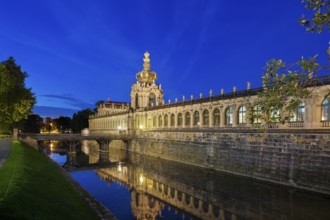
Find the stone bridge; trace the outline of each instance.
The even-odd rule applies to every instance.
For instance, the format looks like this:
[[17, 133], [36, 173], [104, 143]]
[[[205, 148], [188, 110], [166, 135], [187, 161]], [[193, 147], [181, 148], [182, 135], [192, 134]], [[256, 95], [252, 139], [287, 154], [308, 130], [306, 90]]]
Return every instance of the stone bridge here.
[[111, 142], [113, 140], [121, 140], [125, 142], [131, 141], [133, 137], [132, 135], [124, 134], [117, 134], [97, 135], [91, 135], [71, 134], [45, 134], [27, 133], [23, 133], [25, 134], [20, 134], [19, 133], [18, 138], [31, 138], [38, 141], [79, 141], [86, 140], [107, 141]]
[[69, 134], [43, 134], [27, 133], [17, 135], [20, 140], [27, 143], [37, 148], [40, 148], [40, 143], [44, 141], [62, 141], [66, 145], [67, 149], [67, 155], [74, 159], [76, 152], [76, 148], [83, 140], [96, 141], [99, 145], [99, 164], [109, 164], [109, 144], [114, 140], [121, 140], [128, 145], [133, 138], [133, 135], [123, 134], [117, 134], [97, 135], [93, 135]]

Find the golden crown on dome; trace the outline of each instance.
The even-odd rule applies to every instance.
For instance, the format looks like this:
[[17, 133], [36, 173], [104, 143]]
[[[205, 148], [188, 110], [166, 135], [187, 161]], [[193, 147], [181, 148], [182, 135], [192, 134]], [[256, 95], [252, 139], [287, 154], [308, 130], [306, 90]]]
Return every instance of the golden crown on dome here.
[[149, 54], [150, 55], [148, 52], [145, 52], [143, 62], [144, 60], [143, 66], [143, 70], [138, 73], [137, 73], [136, 77], [139, 82], [153, 83], [157, 78], [157, 74], [154, 72], [150, 70], [151, 65], [150, 64]]

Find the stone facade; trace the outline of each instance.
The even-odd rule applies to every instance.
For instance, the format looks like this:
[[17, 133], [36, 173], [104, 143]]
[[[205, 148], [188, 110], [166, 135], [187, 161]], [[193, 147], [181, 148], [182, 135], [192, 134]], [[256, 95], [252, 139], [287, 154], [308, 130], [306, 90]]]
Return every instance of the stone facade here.
[[292, 130], [281, 131], [265, 133], [251, 132], [248, 130], [240, 131], [230, 129], [220, 132], [209, 131], [199, 132], [159, 132], [155, 131], [151, 132], [145, 132], [137, 138], [133, 140], [128, 150], [147, 155], [205, 167], [254, 178], [311, 190], [330, 194], [330, 132], [304, 131], [299, 132]]
[[[211, 89], [209, 96], [205, 97], [201, 94], [199, 98], [192, 98], [192, 95], [188, 101], [184, 96], [180, 102], [176, 99], [172, 102], [165, 103], [163, 99], [163, 91], [160, 84], [156, 84], [157, 74], [150, 69], [150, 63], [149, 54], [146, 52], [144, 60], [144, 69], [137, 74], [137, 82], [132, 85], [131, 95], [131, 103], [113, 102], [109, 100], [105, 103], [99, 106], [98, 113], [90, 117], [89, 126], [91, 132], [104, 134], [109, 133], [127, 132], [132, 134], [137, 132], [153, 130], [176, 129], [195, 129], [199, 130], [213, 128], [235, 128], [260, 127], [263, 122], [257, 119], [253, 120], [249, 119], [247, 115], [255, 114], [261, 114], [261, 111], [257, 105], [257, 94], [263, 90], [262, 88], [251, 89], [250, 82], [247, 83], [247, 89], [243, 91], [237, 91], [235, 86], [232, 92], [225, 94], [222, 89], [220, 94], [214, 94]], [[289, 119], [272, 126], [278, 128], [330, 128], [330, 76], [326, 76], [318, 78], [311, 79], [309, 88], [311, 95], [303, 101], [296, 112], [292, 112]]]
[[227, 172], [326, 193], [330, 194], [330, 101], [329, 90], [330, 80], [329, 76], [311, 79], [308, 89], [312, 92], [310, 96], [304, 100], [297, 111], [292, 114], [290, 119], [274, 125], [270, 129], [268, 133], [259, 130], [263, 122], [258, 120], [249, 120], [247, 115], [262, 113], [256, 104], [258, 92], [262, 92], [263, 88], [251, 89], [250, 83], [247, 84], [247, 90], [239, 91], [234, 87], [233, 92], [216, 94], [211, 90], [209, 96], [196, 98], [177, 100], [165, 104], [163, 98], [163, 91], [160, 84], [156, 84], [157, 74], [150, 70], [150, 63], [149, 54], [145, 53], [144, 69], [137, 74], [137, 82], [133, 84], [131, 94], [131, 103], [122, 103], [120, 110], [113, 111], [115, 105], [108, 101], [106, 105], [99, 106], [99, 113], [90, 117], [89, 126], [90, 134], [99, 134], [124, 133], [134, 135], [135, 139], [127, 145], [121, 143], [120, 148], [127, 146], [129, 150], [143, 154], [220, 170]]

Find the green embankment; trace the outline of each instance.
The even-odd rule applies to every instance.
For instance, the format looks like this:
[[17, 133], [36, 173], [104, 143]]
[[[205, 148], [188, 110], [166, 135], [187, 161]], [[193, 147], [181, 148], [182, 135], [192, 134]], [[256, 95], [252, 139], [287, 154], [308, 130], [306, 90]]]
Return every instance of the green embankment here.
[[15, 140], [12, 145], [11, 153], [2, 168], [0, 168], [0, 219], [81, 219], [99, 219], [95, 213], [66, 180], [60, 172], [56, 164], [52, 163], [45, 155]]

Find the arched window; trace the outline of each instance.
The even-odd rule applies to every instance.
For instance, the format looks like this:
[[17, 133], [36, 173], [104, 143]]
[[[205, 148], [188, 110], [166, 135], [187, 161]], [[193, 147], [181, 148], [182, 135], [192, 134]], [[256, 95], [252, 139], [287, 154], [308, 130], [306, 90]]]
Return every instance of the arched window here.
[[228, 107], [225, 112], [226, 114], [226, 119], [225, 121], [227, 125], [231, 125], [233, 122], [233, 111], [231, 107]]
[[169, 115], [165, 114], [164, 119], [164, 127], [167, 127], [168, 125], [168, 116]]
[[175, 123], [175, 116], [172, 112], [170, 119], [170, 126], [173, 127], [174, 127]]
[[163, 116], [159, 115], [158, 120], [158, 127], [161, 127], [162, 125], [162, 117]]
[[138, 97], [138, 93], [136, 93], [135, 98], [135, 108], [138, 109], [139, 107]]
[[273, 122], [278, 123], [280, 118], [280, 111], [277, 109], [273, 109], [275, 110], [271, 110], [270, 115], [270, 121]]
[[190, 122], [191, 119], [190, 112], [186, 112], [185, 117], [185, 125], [186, 127], [190, 127], [191, 121]]
[[178, 113], [177, 120], [177, 126], [182, 126], [183, 118], [182, 117], [182, 113]]
[[199, 113], [200, 112], [196, 111], [194, 113], [193, 125], [196, 126], [200, 124], [200, 120]]
[[157, 119], [157, 117], [155, 115], [153, 118], [153, 127], [156, 127]]
[[321, 120], [324, 121], [330, 121], [330, 96], [327, 96], [322, 103], [322, 113]]
[[220, 111], [217, 107], [213, 112], [213, 121], [214, 125], [220, 125]]
[[253, 108], [253, 123], [256, 124], [260, 124], [261, 122], [262, 111], [260, 105], [255, 105]]
[[204, 110], [203, 113], [203, 125], [209, 125], [209, 111], [208, 110]]
[[238, 123], [241, 124], [245, 124], [246, 122], [246, 107], [244, 106], [242, 106], [239, 108], [238, 117], [239, 115], [238, 120], [239, 118]]
[[156, 97], [154, 93], [150, 93], [149, 98], [148, 108], [149, 107], [157, 106], [156, 105]]
[[305, 109], [304, 104], [305, 103], [301, 102], [295, 111], [291, 112], [290, 115], [290, 122], [303, 122], [304, 120]]

